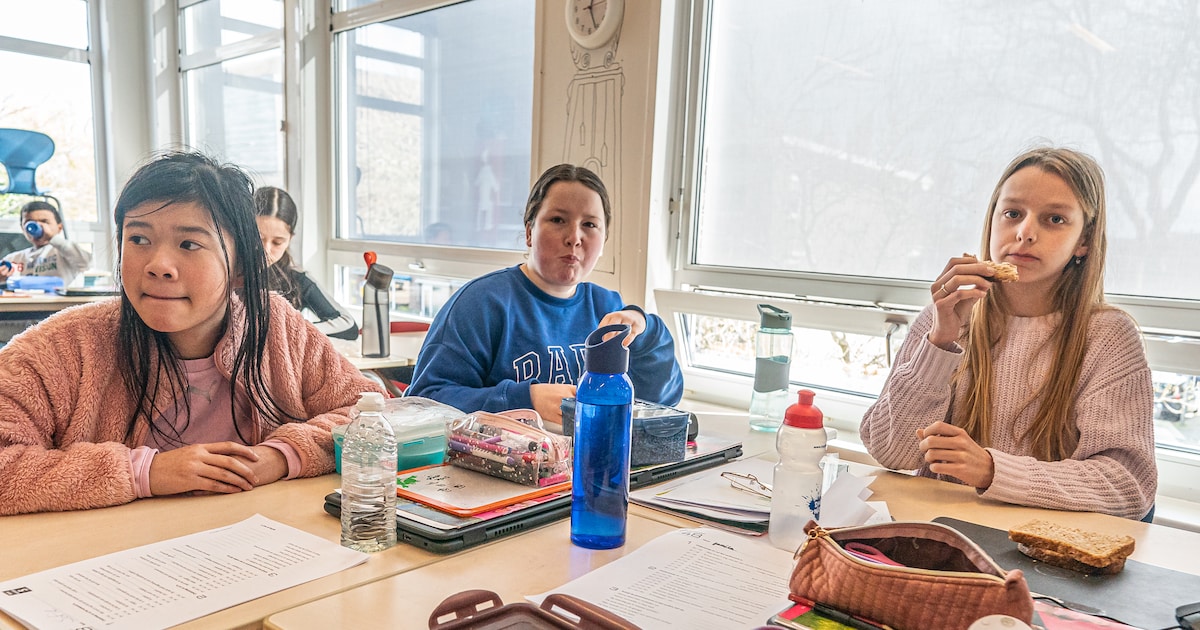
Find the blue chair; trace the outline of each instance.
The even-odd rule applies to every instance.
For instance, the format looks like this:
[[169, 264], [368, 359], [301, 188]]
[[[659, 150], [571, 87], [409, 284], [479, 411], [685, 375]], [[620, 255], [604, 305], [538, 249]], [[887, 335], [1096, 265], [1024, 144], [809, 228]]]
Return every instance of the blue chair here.
[[61, 203], [36, 185], [36, 169], [54, 155], [55, 147], [53, 140], [45, 134], [29, 130], [6, 128], [0, 128], [0, 162], [7, 172], [8, 184], [0, 190], [0, 194], [18, 194], [45, 197], [52, 200], [61, 211]]

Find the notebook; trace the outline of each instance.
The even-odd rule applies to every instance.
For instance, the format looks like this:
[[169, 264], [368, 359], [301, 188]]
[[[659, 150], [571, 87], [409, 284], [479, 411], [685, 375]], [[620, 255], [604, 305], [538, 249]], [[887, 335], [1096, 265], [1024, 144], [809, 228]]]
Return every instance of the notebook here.
[[[397, 497], [397, 540], [437, 553], [452, 553], [496, 539], [536, 528], [569, 517], [571, 504], [570, 490], [533, 498], [516, 504], [469, 516], [456, 516], [401, 497]], [[632, 490], [698, 470], [722, 464], [742, 455], [742, 443], [709, 436], [698, 436], [694, 444], [689, 443], [686, 457], [683, 461], [640, 468], [631, 472], [630, 484]], [[342, 496], [336, 490], [325, 497], [324, 511], [340, 518]]]
[[1127, 559], [1123, 572], [1113, 575], [1088, 575], [1040, 563], [1019, 552], [1016, 543], [1009, 539], [1006, 531], [945, 517], [937, 517], [934, 521], [956, 529], [980, 546], [1005, 570], [1022, 569], [1031, 591], [1048, 595], [1101, 610], [1103, 614], [1139, 628], [1164, 628], [1175, 627], [1174, 611], [1177, 606], [1195, 601], [1200, 593], [1200, 577]]

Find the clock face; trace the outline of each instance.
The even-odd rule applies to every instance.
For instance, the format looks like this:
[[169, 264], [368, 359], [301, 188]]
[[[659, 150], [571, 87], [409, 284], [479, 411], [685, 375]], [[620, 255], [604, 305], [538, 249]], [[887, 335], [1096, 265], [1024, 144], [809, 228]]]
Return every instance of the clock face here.
[[594, 49], [604, 46], [618, 31], [623, 16], [624, 0], [568, 0], [566, 7], [566, 19], [568, 29], [574, 40], [581, 46]]

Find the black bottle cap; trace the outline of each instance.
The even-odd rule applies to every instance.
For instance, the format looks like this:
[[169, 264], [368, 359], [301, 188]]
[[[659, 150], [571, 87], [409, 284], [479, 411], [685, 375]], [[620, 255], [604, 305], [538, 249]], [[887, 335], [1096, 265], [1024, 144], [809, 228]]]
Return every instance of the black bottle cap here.
[[[621, 374], [627, 372], [629, 360], [629, 350], [624, 346], [623, 342], [630, 332], [630, 326], [626, 324], [613, 324], [596, 329], [587, 337], [584, 354], [585, 371], [596, 374]], [[604, 339], [609, 333], [617, 333], [608, 339]]]
[[364, 280], [367, 285], [378, 290], [386, 290], [390, 287], [394, 274], [392, 268], [376, 263], [370, 265], [368, 269]]

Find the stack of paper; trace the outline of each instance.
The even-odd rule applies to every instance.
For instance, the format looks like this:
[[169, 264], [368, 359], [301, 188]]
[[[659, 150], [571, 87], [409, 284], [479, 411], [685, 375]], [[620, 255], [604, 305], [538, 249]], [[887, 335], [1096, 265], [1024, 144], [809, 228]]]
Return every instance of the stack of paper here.
[[[681, 513], [719, 528], [757, 535], [766, 533], [769, 522], [771, 501], [767, 497], [735, 487], [722, 473], [729, 472], [742, 476], [751, 475], [768, 485], [772, 485], [774, 462], [762, 459], [736, 460], [717, 468], [631, 493], [631, 501], [652, 508]], [[842, 527], [892, 520], [885, 502], [865, 501], [870, 496], [869, 481], [846, 472], [839, 475], [823, 493], [819, 523], [826, 527]]]
[[678, 512], [724, 529], [730, 529], [744, 533], [761, 534], [766, 532], [770, 511], [770, 499], [735, 487], [729, 480], [720, 475], [727, 471], [743, 475], [751, 474], [768, 484], [773, 476], [773, 462], [761, 459], [736, 460], [717, 468], [631, 493], [631, 501], [652, 508]]

